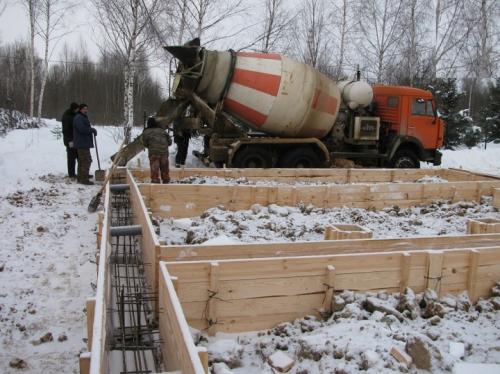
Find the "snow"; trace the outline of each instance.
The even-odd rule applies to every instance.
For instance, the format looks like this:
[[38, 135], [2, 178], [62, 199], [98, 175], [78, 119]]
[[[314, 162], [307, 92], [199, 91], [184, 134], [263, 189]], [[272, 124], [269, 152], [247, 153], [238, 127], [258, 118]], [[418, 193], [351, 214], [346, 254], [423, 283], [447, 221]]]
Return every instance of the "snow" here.
[[[484, 144], [471, 148], [463, 147], [456, 150], [440, 150], [443, 154], [442, 159], [442, 164], [438, 168], [455, 168], [478, 172], [488, 173], [496, 175], [500, 175], [500, 144], [488, 143], [487, 148], [484, 150]], [[436, 167], [426, 163], [421, 163], [422, 168], [436, 168]]]
[[[0, 263], [4, 264], [4, 270], [0, 272], [0, 373], [18, 373], [19, 369], [9, 368], [9, 362], [15, 358], [22, 358], [29, 366], [22, 373], [78, 373], [78, 353], [86, 349], [86, 317], [84, 311], [85, 299], [94, 295], [92, 284], [96, 282], [95, 250], [95, 238], [96, 214], [87, 214], [87, 207], [91, 197], [98, 191], [98, 186], [84, 187], [66, 178], [66, 151], [61, 139], [57, 139], [55, 134], [62, 124], [53, 120], [46, 120], [46, 126], [39, 129], [13, 130], [0, 140], [0, 235], [2, 242], [0, 249]], [[109, 165], [109, 156], [117, 150], [119, 141], [116, 137], [118, 128], [98, 128], [98, 140], [102, 166]], [[36, 345], [41, 337], [50, 331], [54, 340]], [[68, 339], [59, 343], [58, 338], [64, 334]], [[97, 164], [94, 159], [92, 173]]]

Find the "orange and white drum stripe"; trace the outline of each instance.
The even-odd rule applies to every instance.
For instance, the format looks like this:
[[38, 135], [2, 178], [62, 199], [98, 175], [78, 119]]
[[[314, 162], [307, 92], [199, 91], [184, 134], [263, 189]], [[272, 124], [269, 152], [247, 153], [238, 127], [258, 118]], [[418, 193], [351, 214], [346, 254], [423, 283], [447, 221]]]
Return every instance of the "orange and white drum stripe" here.
[[269, 53], [238, 52], [235, 68], [230, 88], [224, 102], [225, 108], [235, 116], [259, 128], [265, 124], [267, 120], [279, 91], [281, 81], [282, 59], [280, 55]]

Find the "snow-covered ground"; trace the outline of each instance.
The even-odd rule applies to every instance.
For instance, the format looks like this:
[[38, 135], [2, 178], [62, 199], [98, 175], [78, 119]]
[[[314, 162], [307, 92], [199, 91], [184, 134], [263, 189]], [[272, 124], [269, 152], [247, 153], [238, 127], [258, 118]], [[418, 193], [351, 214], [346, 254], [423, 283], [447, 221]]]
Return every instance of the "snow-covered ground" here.
[[[442, 150], [443, 155], [441, 168], [456, 168], [473, 171], [500, 175], [500, 144], [489, 143], [486, 149], [484, 149], [484, 144], [482, 145], [471, 148], [463, 147], [456, 150]], [[434, 167], [426, 163], [421, 163], [423, 168]]]
[[[94, 264], [96, 215], [87, 213], [87, 206], [91, 198], [98, 191], [98, 186], [84, 187], [66, 178], [66, 155], [62, 140], [56, 138], [56, 129], [60, 128], [60, 123], [49, 119], [41, 129], [13, 130], [0, 139], [0, 242], [0, 373], [78, 373], [78, 353], [86, 348], [85, 340], [86, 336], [84, 307], [86, 298], [94, 294], [92, 284], [96, 278], [96, 269]], [[450, 166], [499, 174], [500, 162], [499, 147], [491, 144], [486, 152], [480, 149], [445, 152], [442, 166]], [[111, 127], [98, 127], [98, 144], [103, 168], [110, 166], [109, 157], [118, 149], [120, 129]], [[144, 152], [131, 162], [133, 166], [148, 167], [147, 156]], [[24, 360], [28, 367], [23, 370], [11, 368], [8, 362], [17, 358]], [[191, 154], [190, 150], [186, 166], [203, 166]], [[202, 141], [196, 138], [191, 145], [199, 149]], [[91, 175], [97, 167], [94, 151]], [[175, 147], [171, 147], [170, 152], [174, 155]]]

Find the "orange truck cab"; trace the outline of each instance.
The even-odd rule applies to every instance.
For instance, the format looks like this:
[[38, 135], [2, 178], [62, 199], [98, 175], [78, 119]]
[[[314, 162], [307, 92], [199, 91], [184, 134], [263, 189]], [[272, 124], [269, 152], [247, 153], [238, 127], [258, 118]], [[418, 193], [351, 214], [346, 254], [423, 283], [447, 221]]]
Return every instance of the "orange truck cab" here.
[[380, 118], [380, 131], [379, 152], [387, 155], [388, 165], [394, 167], [411, 167], [415, 160], [424, 161], [439, 165], [441, 161], [441, 153], [437, 150], [443, 145], [444, 131], [444, 123], [438, 116], [436, 103], [431, 92], [411, 87], [374, 85], [373, 89], [374, 95], [374, 114]]

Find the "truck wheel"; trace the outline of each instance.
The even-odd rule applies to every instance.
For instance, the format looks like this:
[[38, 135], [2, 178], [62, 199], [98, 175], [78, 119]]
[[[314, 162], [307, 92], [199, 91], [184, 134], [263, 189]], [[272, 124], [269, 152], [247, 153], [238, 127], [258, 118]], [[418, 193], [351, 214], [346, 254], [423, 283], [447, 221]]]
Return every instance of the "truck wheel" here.
[[396, 152], [390, 162], [390, 166], [394, 168], [420, 168], [420, 162], [417, 156], [413, 151], [409, 150], [401, 150]]
[[321, 161], [317, 154], [309, 147], [300, 147], [289, 151], [282, 157], [279, 163], [279, 167], [290, 168], [317, 168], [321, 167]]
[[270, 168], [272, 165], [272, 155], [270, 151], [265, 148], [261, 147], [257, 147], [245, 147], [239, 150], [236, 154], [233, 159], [232, 166], [239, 168]]

